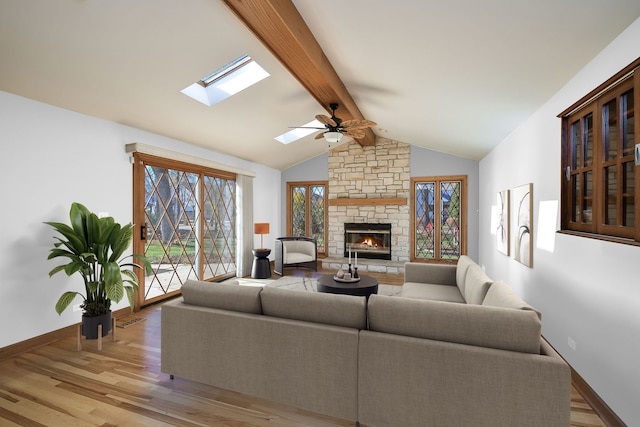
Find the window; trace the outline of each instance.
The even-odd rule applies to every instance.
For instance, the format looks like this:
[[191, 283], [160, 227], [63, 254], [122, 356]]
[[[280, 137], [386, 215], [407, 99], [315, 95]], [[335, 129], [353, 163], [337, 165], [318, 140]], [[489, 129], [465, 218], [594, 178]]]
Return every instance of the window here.
[[318, 254], [327, 254], [327, 249], [326, 245], [328, 232], [327, 225], [327, 217], [328, 213], [327, 208], [327, 181], [320, 182], [293, 182], [287, 183], [287, 232], [289, 236], [308, 236], [316, 238]]
[[214, 105], [229, 97], [234, 95], [269, 76], [269, 73], [247, 55], [243, 55], [233, 61], [199, 80], [181, 91], [184, 94], [208, 106]]
[[562, 118], [562, 162], [563, 174], [562, 197], [562, 229], [617, 241], [640, 242], [640, 214], [635, 208], [636, 200], [640, 200], [640, 167], [636, 165], [636, 146], [639, 142], [640, 117], [637, 113], [640, 103], [640, 58], [559, 116]]
[[466, 235], [467, 201], [466, 203], [467, 176], [446, 176], [444, 177], [430, 177], [412, 178], [411, 196], [412, 202], [411, 228], [413, 232], [411, 238], [411, 261], [448, 262], [455, 262], [461, 255], [466, 253]]
[[145, 255], [152, 265], [152, 274], [142, 279], [137, 305], [142, 306], [177, 294], [186, 280], [214, 280], [236, 275], [236, 174], [170, 160], [136, 152], [134, 156], [134, 221], [140, 229], [134, 235], [134, 251]]

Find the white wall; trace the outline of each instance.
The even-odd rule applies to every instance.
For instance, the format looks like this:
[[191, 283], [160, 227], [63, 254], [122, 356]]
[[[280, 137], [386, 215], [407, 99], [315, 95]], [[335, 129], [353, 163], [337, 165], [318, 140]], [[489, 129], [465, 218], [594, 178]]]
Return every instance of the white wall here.
[[[640, 277], [638, 266], [640, 259], [640, 247], [618, 244], [561, 234], [553, 235], [554, 250], [534, 249], [532, 270], [496, 251], [495, 235], [491, 234], [491, 207], [496, 204], [496, 192], [530, 182], [533, 183], [534, 214], [533, 219], [534, 243], [537, 235], [540, 201], [560, 200], [561, 124], [558, 114], [640, 56], [640, 18], [570, 81], [524, 124], [480, 162], [480, 261], [492, 278], [505, 280], [526, 300], [543, 312], [543, 334], [572, 366], [627, 425], [640, 425], [640, 407], [637, 400], [640, 395]], [[568, 346], [569, 336], [575, 341], [575, 351]]]
[[[279, 171], [164, 137], [30, 100], [0, 91], [0, 170], [3, 176], [0, 191], [2, 225], [0, 235], [0, 325], [0, 348], [79, 322], [81, 312], [66, 311], [59, 317], [54, 310], [55, 302], [65, 290], [81, 290], [82, 284], [80, 277], [68, 277], [61, 273], [49, 279], [48, 272], [60, 262], [45, 260], [54, 242], [54, 231], [42, 221], [68, 222], [68, 209], [73, 201], [81, 202], [94, 212], [107, 212], [122, 223], [132, 221], [132, 167], [124, 148], [127, 143], [138, 142], [188, 154], [257, 172], [254, 182], [254, 219], [279, 225], [280, 206], [272, 200], [279, 200], [280, 176]], [[125, 299], [113, 309], [128, 306]]]

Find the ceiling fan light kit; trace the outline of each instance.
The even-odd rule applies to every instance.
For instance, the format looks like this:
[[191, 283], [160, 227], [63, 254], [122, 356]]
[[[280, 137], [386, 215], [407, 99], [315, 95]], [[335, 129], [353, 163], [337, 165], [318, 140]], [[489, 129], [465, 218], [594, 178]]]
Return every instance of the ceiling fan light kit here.
[[324, 137], [327, 142], [330, 143], [339, 143], [342, 138], [342, 133], [341, 133], [337, 131], [328, 131], [324, 133]]

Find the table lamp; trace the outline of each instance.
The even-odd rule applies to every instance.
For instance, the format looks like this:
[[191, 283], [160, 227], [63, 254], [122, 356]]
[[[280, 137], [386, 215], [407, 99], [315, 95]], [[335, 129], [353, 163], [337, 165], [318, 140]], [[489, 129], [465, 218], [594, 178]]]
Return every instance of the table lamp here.
[[261, 242], [260, 249], [264, 249], [263, 240], [263, 235], [265, 234], [269, 234], [270, 232], [270, 224], [268, 223], [254, 223], [254, 234], [260, 234], [261, 238]]

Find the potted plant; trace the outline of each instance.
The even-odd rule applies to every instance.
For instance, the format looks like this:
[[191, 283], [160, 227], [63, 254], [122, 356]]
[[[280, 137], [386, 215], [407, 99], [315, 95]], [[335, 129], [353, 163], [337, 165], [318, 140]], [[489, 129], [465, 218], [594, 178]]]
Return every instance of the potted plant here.
[[[97, 324], [103, 324], [102, 336], [107, 335], [111, 328], [111, 301], [119, 302], [126, 292], [132, 311], [134, 307], [134, 293], [139, 287], [134, 268], [144, 268], [150, 275], [152, 267], [144, 256], [135, 254], [122, 258], [123, 253], [132, 245], [133, 227], [131, 223], [121, 226], [111, 217], [98, 217], [95, 213], [91, 213], [83, 204], [73, 202], [70, 209], [70, 225], [56, 222], [45, 222], [63, 236], [54, 238], [57, 240], [49, 254], [48, 259], [63, 257], [69, 259], [68, 263], [56, 267], [49, 272], [50, 277], [63, 270], [68, 276], [79, 273], [84, 281], [84, 293], [72, 291], [64, 292], [55, 305], [56, 313], [61, 314], [77, 296], [83, 297], [82, 310], [82, 325], [83, 335], [89, 339], [97, 339]], [[125, 260], [133, 257], [137, 258], [141, 264]]]

